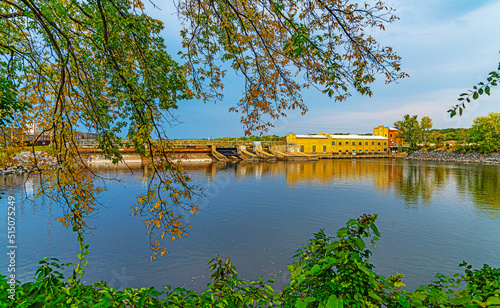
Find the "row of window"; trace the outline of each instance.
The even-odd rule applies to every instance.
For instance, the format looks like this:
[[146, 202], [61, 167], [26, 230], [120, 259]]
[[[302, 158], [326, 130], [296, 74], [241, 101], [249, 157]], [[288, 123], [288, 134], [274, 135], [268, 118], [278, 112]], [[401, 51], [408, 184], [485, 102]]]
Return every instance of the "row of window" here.
[[[338, 145], [342, 145], [342, 141], [340, 141], [339, 140]], [[355, 146], [356, 144], [356, 142], [352, 142], [352, 145]], [[335, 141], [332, 141], [332, 145], [335, 145]], [[349, 142], [345, 142], [345, 145], [349, 145]], [[362, 144], [362, 142], [358, 142], [360, 143], [357, 145], [361, 146]], [[371, 145], [375, 145], [375, 141], [374, 143], [373, 141]], [[365, 142], [366, 147], [368, 144], [368, 142]], [[381, 142], [378, 142], [378, 145], [381, 145]], [[387, 142], [384, 142], [384, 145], [387, 145]]]
[[[312, 152], [315, 153], [316, 153], [316, 146], [313, 146], [312, 148]], [[303, 152], [304, 152], [304, 147], [302, 144], [300, 147], [300, 151]], [[326, 146], [323, 146], [323, 153], [326, 153]], [[350, 152], [349, 150], [345, 150], [345, 153], [349, 153]], [[362, 150], [360, 149], [357, 151], [360, 153], [362, 153]], [[375, 150], [372, 149], [371, 153], [375, 153]], [[342, 150], [339, 150], [339, 153], [343, 153]], [[369, 150], [365, 150], [366, 153], [369, 153]], [[352, 152], [356, 152], [355, 148], [354, 150], [353, 148]], [[379, 148], [378, 150], [379, 154], [381, 151]]]

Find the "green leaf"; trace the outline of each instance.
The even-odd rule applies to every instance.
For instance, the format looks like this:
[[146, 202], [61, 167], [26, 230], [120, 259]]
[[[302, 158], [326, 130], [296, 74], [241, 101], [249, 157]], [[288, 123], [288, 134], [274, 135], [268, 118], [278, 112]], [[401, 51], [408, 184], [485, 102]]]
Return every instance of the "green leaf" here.
[[461, 306], [466, 304], [469, 303], [472, 297], [467, 295], [462, 295], [464, 296], [458, 296], [451, 299], [450, 298], [450, 303]]
[[382, 301], [382, 300], [373, 290], [369, 290], [369, 296], [378, 301]]
[[496, 296], [491, 296], [487, 299], [486, 304], [487, 306], [492, 305], [500, 305], [500, 297]]
[[320, 266], [317, 264], [316, 264], [311, 268], [311, 272], [313, 275], [317, 273], [321, 270]]
[[340, 299], [336, 299], [338, 298], [334, 295], [331, 295], [328, 300], [327, 304], [326, 305], [327, 308], [342, 308], [343, 306], [343, 301]]
[[342, 237], [348, 232], [348, 228], [346, 227], [344, 227], [340, 229], [337, 232], [337, 237], [341, 238]]
[[473, 95], [473, 99], [476, 100], [479, 96], [478, 92], [474, 92]]
[[360, 238], [355, 238], [354, 240], [356, 245], [359, 250], [363, 251], [366, 245], [365, 245], [364, 241]]
[[486, 86], [485, 89], [484, 88], [486, 94], [489, 95], [490, 95], [490, 87], [488, 86]]

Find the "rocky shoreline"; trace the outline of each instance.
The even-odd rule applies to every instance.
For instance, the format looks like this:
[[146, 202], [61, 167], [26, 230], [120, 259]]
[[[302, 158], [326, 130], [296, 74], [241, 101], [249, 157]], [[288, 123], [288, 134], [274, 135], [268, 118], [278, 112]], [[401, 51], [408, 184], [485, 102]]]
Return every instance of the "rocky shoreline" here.
[[420, 150], [409, 155], [406, 159], [413, 160], [440, 161], [450, 162], [473, 163], [500, 164], [500, 153], [483, 154], [478, 152], [468, 152], [466, 153], [451, 151], [450, 152], [439, 150], [428, 152]]
[[[33, 159], [33, 153], [29, 152], [22, 152], [14, 158], [15, 162], [4, 167], [0, 169], [0, 175], [18, 174], [29, 173], [34, 171], [34, 167], [30, 166]], [[40, 163], [43, 164], [56, 165], [56, 159], [51, 157], [42, 156], [41, 152], [37, 151], [35, 153]]]

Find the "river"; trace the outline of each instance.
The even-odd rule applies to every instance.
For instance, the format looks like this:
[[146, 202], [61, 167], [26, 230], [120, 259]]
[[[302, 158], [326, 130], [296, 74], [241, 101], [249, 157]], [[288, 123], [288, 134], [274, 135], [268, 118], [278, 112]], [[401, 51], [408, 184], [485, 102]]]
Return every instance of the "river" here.
[[[206, 197], [198, 202], [200, 209], [195, 215], [186, 217], [192, 226], [187, 237], [167, 243], [168, 254], [152, 262], [143, 217], [129, 216], [137, 196], [147, 187], [141, 169], [132, 172], [123, 169], [107, 168], [98, 172], [102, 175], [122, 180], [107, 182], [107, 189], [99, 199], [104, 206], [89, 223], [92, 229], [85, 241], [91, 245], [84, 282], [106, 280], [113, 286], [144, 287], [154, 286], [161, 290], [165, 285], [180, 286], [198, 291], [203, 290], [210, 275], [206, 263], [217, 254], [230, 257], [241, 278], [253, 280], [262, 275], [265, 279], [276, 278], [275, 289], [281, 289], [288, 279], [287, 267], [296, 251], [322, 227], [331, 236], [350, 219], [366, 213], [378, 213], [377, 225], [382, 235], [371, 259], [378, 273], [388, 276], [397, 272], [406, 274], [403, 282], [411, 289], [430, 282], [436, 273], [450, 274], [462, 271], [457, 265], [464, 260], [476, 268], [485, 263], [500, 268], [500, 166], [386, 159], [348, 159], [297, 162], [214, 164], [192, 166], [188, 168], [195, 183], [205, 188]], [[20, 281], [31, 281], [39, 260], [46, 256], [59, 258], [63, 262], [76, 262], [77, 245], [76, 235], [53, 220], [62, 214], [62, 208], [42, 197], [31, 202], [37, 183], [25, 175], [0, 176], [0, 189], [4, 194], [0, 202], [0, 235], [2, 244], [7, 250], [7, 198], [10, 194], [16, 198], [17, 274]], [[6, 274], [8, 260], [5, 254], [0, 259], [0, 273]]]

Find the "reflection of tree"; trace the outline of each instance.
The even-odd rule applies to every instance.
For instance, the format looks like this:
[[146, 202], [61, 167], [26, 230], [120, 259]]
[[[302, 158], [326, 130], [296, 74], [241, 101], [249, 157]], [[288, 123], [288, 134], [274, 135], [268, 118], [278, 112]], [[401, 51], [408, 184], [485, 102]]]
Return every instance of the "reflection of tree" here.
[[473, 168], [468, 168], [460, 169], [459, 175], [457, 177], [457, 191], [462, 194], [470, 198], [476, 207], [482, 212], [486, 211], [492, 214], [500, 215], [500, 201], [498, 197], [500, 189], [499, 171], [500, 171], [498, 166], [488, 165], [483, 165], [479, 166], [473, 166]]
[[[291, 185], [312, 184], [325, 186], [346, 183], [372, 183], [375, 189], [382, 192], [389, 193], [393, 188], [396, 198], [403, 200], [403, 205], [408, 208], [416, 207], [420, 204], [430, 205], [434, 196], [447, 189], [456, 181], [456, 194], [469, 197], [479, 210], [494, 212], [500, 215], [500, 201], [498, 197], [498, 191], [500, 191], [499, 166], [481, 165], [460, 165], [449, 163], [376, 159], [337, 159], [333, 160], [276, 162], [247, 162], [214, 164], [209, 167], [205, 166], [207, 176], [211, 175], [213, 179], [216, 170], [234, 170], [235, 177], [258, 177], [269, 176], [274, 177], [286, 175], [287, 184]], [[193, 167], [190, 172], [197, 169]]]
[[430, 168], [425, 164], [409, 162], [407, 166], [403, 166], [399, 169], [400, 179], [394, 185], [396, 197], [403, 199], [406, 207], [412, 207], [418, 204], [420, 200], [425, 204], [429, 204], [431, 202], [434, 189], [435, 179], [433, 168]]

